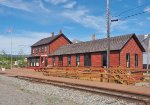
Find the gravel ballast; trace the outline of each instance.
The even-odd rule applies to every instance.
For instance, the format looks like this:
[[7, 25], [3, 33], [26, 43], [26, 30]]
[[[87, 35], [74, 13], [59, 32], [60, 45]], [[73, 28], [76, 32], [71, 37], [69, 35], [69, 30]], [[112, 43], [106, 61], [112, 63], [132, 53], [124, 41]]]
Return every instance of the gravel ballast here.
[[43, 84], [35, 83], [11, 77], [0, 76], [0, 105], [137, 105], [138, 103], [130, 101], [126, 101], [126, 100], [114, 97], [108, 96], [101, 94], [96, 94], [83, 91], [76, 90], [74, 89], [64, 88], [46, 84]]

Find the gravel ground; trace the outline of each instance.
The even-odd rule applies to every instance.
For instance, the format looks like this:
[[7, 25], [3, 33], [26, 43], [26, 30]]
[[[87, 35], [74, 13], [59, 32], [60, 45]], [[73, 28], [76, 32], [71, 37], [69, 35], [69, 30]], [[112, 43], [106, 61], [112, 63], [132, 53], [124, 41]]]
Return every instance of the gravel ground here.
[[86, 93], [87, 92], [72, 89], [68, 89], [55, 86], [42, 84], [34, 83], [18, 79], [10, 77], [0, 76], [0, 105], [136, 105], [139, 103], [128, 101], [126, 101], [122, 99], [117, 99], [114, 97], [110, 97], [103, 95], [98, 94]]

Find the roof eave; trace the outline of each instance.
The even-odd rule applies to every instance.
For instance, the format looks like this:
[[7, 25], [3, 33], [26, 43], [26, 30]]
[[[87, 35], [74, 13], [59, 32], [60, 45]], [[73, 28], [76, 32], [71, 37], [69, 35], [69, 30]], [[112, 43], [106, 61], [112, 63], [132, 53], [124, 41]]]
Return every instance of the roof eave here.
[[59, 34], [58, 36], [48, 43], [38, 45], [34, 45], [34, 44], [30, 47], [38, 47], [38, 46], [50, 44], [56, 40], [60, 37], [62, 36], [71, 44], [73, 43], [62, 33], [63, 34]]

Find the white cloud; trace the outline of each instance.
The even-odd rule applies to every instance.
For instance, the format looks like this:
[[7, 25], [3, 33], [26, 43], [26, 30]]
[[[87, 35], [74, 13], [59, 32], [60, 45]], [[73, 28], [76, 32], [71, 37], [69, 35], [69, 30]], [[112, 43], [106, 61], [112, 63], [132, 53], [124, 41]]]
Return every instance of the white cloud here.
[[56, 5], [58, 4], [65, 3], [69, 0], [46, 0], [44, 1], [49, 2]]
[[70, 2], [64, 5], [64, 8], [66, 8], [70, 9], [74, 7], [77, 3], [76, 1], [71, 1], [73, 2]]
[[24, 0], [13, 0], [15, 1], [11, 0], [0, 0], [0, 5], [3, 5], [7, 7], [16, 9], [25, 11], [30, 12], [40, 12], [41, 11], [50, 12], [50, 10], [49, 10], [43, 6], [42, 1], [40, 0], [35, 0], [28, 2]]
[[44, 6], [42, 2], [39, 2], [39, 4], [40, 8], [47, 12], [50, 12], [50, 10], [44, 7]]
[[150, 7], [147, 7], [143, 10], [146, 11], [150, 12]]
[[[87, 9], [78, 9], [80, 10], [72, 11], [74, 10], [66, 11], [63, 13], [61, 14], [65, 17], [75, 22], [80, 24], [85, 27], [92, 29], [93, 29], [97, 30], [95, 31], [102, 34], [106, 34], [106, 17], [104, 16], [98, 16], [90, 15], [90, 11]], [[120, 22], [115, 22], [111, 24], [111, 29], [112, 33], [114, 31], [120, 30], [118, 31], [125, 30], [128, 28], [127, 22], [128, 23], [127, 21], [126, 21], [118, 21]]]
[[62, 14], [63, 16], [72, 20], [75, 22], [79, 23], [84, 26], [87, 27], [89, 27], [95, 29], [99, 29], [100, 27], [99, 26], [102, 21], [103, 23], [103, 19], [100, 17], [93, 16], [89, 15], [88, 14], [89, 11], [84, 9], [80, 10], [72, 11], [66, 11]]
[[[40, 32], [33, 32], [21, 31], [21, 32], [16, 34], [16, 33], [13, 34], [12, 32], [13, 37], [12, 35], [13, 49], [13, 54], [18, 54], [19, 50], [22, 49], [23, 49], [23, 50], [25, 54], [30, 54], [30, 46], [42, 38], [47, 37], [48, 37], [52, 34], [48, 33]], [[4, 34], [0, 34], [0, 40], [1, 38], [0, 45], [4, 45], [2, 46], [0, 46], [0, 51], [3, 49], [8, 53], [12, 52], [10, 51], [11, 45], [11, 37]]]
[[68, 18], [74, 21], [75, 22], [80, 24], [84, 26], [85, 27], [92, 28], [96, 30], [101, 30], [101, 32], [104, 32], [105, 30], [105, 26], [100, 27], [100, 24], [104, 24], [103, 25], [105, 24], [105, 19], [104, 21], [102, 17], [99, 17], [88, 15], [89, 11], [84, 9], [83, 10], [71, 11], [67, 11], [62, 14], [64, 16], [67, 18]]
[[10, 1], [12, 0], [1, 0], [0, 3], [0, 4], [8, 7], [22, 10], [30, 12], [32, 11], [30, 10], [28, 4], [26, 3], [22, 3], [22, 1], [20, 0]]

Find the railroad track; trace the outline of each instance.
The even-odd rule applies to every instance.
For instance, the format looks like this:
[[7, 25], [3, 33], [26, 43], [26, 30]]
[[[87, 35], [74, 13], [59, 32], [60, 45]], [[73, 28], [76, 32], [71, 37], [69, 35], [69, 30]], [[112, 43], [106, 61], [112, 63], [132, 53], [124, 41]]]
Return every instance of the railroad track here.
[[90, 86], [87, 87], [87, 86], [75, 84], [68, 83], [64, 82], [49, 80], [38, 78], [33, 77], [19, 76], [10, 75], [2, 74], [0, 73], [2, 75], [4, 75], [17, 78], [20, 79], [32, 82], [40, 83], [45, 84], [50, 84], [52, 85], [66, 88], [75, 89], [82, 91], [91, 92], [96, 94], [100, 94], [107, 95], [118, 98], [121, 98], [127, 100], [136, 102], [135, 101], [138, 103], [142, 103], [139, 105], [143, 104], [141, 105], [150, 105], [150, 96], [146, 95], [137, 94], [133, 93], [125, 92], [114, 90], [106, 89], [98, 88]]

